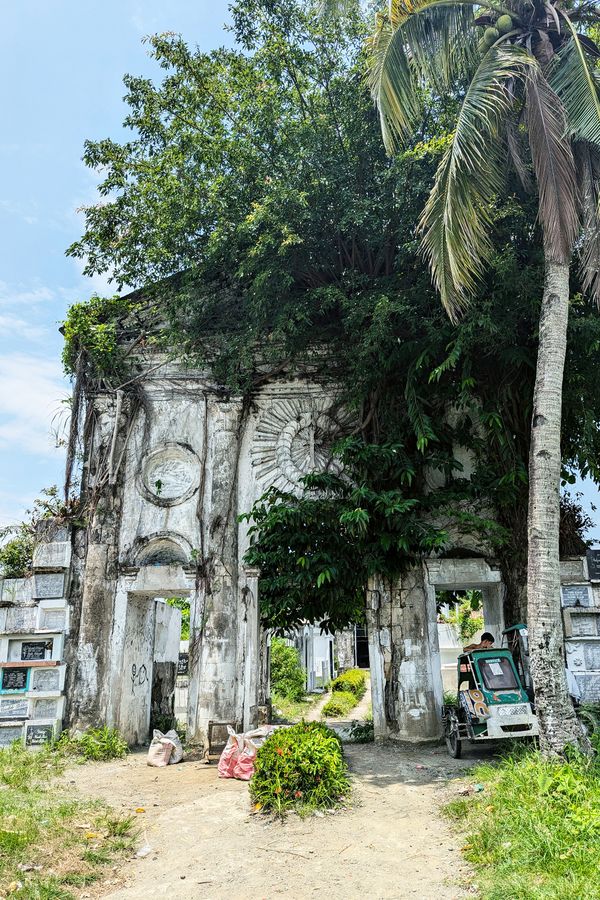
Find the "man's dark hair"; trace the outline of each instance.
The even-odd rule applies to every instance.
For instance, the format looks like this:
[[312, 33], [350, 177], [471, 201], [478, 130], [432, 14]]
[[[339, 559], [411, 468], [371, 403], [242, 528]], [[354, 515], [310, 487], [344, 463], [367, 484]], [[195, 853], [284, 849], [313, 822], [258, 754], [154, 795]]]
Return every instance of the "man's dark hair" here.
[[489, 632], [483, 632], [481, 636], [481, 642], [486, 641], [491, 641], [492, 643], [496, 641], [495, 640], [494, 635]]

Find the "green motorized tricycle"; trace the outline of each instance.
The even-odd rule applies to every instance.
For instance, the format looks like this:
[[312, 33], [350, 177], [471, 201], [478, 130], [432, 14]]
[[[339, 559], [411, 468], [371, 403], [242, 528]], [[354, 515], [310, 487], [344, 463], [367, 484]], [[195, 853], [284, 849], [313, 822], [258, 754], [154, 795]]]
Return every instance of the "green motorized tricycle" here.
[[444, 734], [449, 753], [454, 758], [460, 758], [464, 739], [473, 742], [531, 737], [538, 735], [538, 723], [527, 694], [521, 683], [511, 652], [507, 649], [485, 649], [463, 653], [458, 658], [457, 669], [458, 685], [456, 706], [448, 705], [443, 706]]

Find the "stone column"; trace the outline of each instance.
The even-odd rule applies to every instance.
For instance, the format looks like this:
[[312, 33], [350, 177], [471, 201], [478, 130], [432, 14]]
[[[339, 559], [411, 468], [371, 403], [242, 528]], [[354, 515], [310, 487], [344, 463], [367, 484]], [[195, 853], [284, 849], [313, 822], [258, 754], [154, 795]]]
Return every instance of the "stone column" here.
[[238, 578], [237, 541], [237, 473], [242, 402], [222, 402], [212, 398], [208, 404], [205, 490], [199, 506], [203, 543], [199, 560], [196, 590], [191, 611], [190, 660], [190, 679], [188, 713], [189, 736], [204, 742], [209, 721], [238, 721], [241, 709], [240, 688], [243, 678], [243, 668], [238, 652], [238, 631], [242, 614]]
[[504, 597], [505, 589], [502, 582], [490, 584], [482, 588], [484, 629], [492, 633], [495, 638], [495, 646], [500, 647], [502, 640], [502, 632], [504, 628]]
[[259, 569], [244, 566], [240, 580], [240, 597], [243, 611], [242, 626], [240, 633], [243, 643], [240, 655], [244, 662], [242, 691], [243, 699], [242, 719], [244, 730], [249, 730], [257, 726], [259, 715], [259, 687], [261, 663], [260, 645], [260, 633], [258, 591]]
[[88, 505], [90, 521], [87, 531], [78, 639], [69, 681], [69, 725], [80, 729], [107, 723], [109, 718], [110, 696], [110, 641], [113, 624], [115, 595], [118, 572], [118, 546], [122, 501], [122, 469], [117, 472], [116, 463], [121, 454], [130, 412], [130, 404], [127, 399], [104, 395], [95, 399], [96, 428], [87, 448], [93, 447], [93, 457], [86, 460], [88, 471], [85, 501]]
[[423, 568], [419, 564], [391, 583], [375, 578], [368, 588], [367, 606], [375, 739], [387, 737], [397, 740], [415, 742], [439, 738], [441, 731], [441, 674], [435, 670], [439, 667], [439, 652], [434, 598], [433, 605], [426, 589]]

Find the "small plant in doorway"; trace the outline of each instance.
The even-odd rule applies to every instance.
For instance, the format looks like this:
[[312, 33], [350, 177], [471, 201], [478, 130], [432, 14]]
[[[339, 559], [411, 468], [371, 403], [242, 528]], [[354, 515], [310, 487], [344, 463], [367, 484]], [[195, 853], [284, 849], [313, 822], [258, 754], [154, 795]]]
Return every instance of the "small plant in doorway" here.
[[336, 807], [347, 796], [350, 788], [341, 743], [337, 735], [324, 724], [316, 722], [302, 722], [286, 729], [281, 729], [268, 738], [258, 752], [255, 765], [255, 771], [250, 784], [250, 794], [256, 810], [275, 813], [280, 816], [291, 810], [301, 813]]
[[104, 761], [117, 758], [123, 758], [128, 752], [128, 746], [118, 730], [104, 726], [97, 728], [91, 728], [81, 733], [74, 733], [64, 732], [55, 745], [55, 749], [68, 755], [78, 756], [87, 761]]
[[271, 641], [270, 656], [271, 686], [274, 694], [287, 700], [294, 701], [300, 701], [304, 698], [306, 679], [306, 673], [300, 664], [298, 650], [294, 647], [289, 645], [283, 638], [273, 637]]
[[374, 741], [374, 725], [372, 717], [370, 720], [367, 719], [361, 722], [357, 720], [352, 721], [349, 732], [349, 739], [351, 743], [370, 743]]

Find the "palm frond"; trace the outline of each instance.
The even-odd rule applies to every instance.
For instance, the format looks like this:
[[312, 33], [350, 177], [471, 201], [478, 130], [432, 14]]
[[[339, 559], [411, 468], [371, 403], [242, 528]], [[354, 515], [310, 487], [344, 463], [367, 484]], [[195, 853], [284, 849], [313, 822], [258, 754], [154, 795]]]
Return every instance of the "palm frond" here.
[[506, 125], [506, 137], [508, 153], [513, 167], [524, 190], [528, 192], [531, 190], [532, 184], [531, 174], [523, 157], [523, 142], [518, 127], [518, 122], [512, 117], [508, 117]]
[[471, 70], [474, 64], [476, 39], [470, 0], [391, 0], [389, 13], [378, 15], [376, 29], [369, 42], [369, 87], [380, 114], [383, 138], [387, 150], [391, 153], [414, 128], [421, 107], [420, 94], [423, 86], [429, 86], [439, 93], [447, 90], [455, 78]]
[[422, 248], [431, 268], [433, 280], [449, 316], [455, 321], [475, 289], [490, 248], [491, 202], [503, 184], [505, 168], [499, 156], [502, 148], [501, 125], [509, 114], [514, 100], [513, 93], [506, 88], [509, 78], [515, 83], [523, 81], [528, 68], [536, 65], [536, 60], [523, 49], [510, 45], [497, 49], [492, 49], [484, 56], [471, 81], [460, 110], [453, 138], [439, 166], [434, 185], [421, 218], [420, 229], [423, 233]]
[[412, 129], [417, 120], [420, 108], [419, 87], [405, 50], [402, 31], [394, 27], [388, 16], [380, 15], [378, 19], [377, 27], [369, 42], [370, 55], [368, 81], [370, 90], [379, 112], [382, 136], [387, 152], [391, 153]]
[[581, 204], [583, 233], [579, 255], [583, 291], [590, 296], [600, 305], [600, 151], [588, 144], [578, 144], [575, 149], [578, 172], [581, 176]]
[[567, 133], [577, 140], [585, 140], [600, 147], [600, 92], [598, 84], [594, 77], [592, 65], [572, 25], [567, 19], [568, 24], [572, 30], [572, 37], [554, 58], [550, 67], [548, 80], [551, 87], [560, 98], [567, 115]]
[[553, 90], [538, 66], [529, 69], [526, 81], [526, 113], [533, 166], [538, 187], [539, 201], [539, 215], [543, 230], [546, 249], [556, 262], [568, 262], [579, 227], [578, 201], [576, 171], [571, 144], [567, 135], [566, 113], [558, 96]]
[[473, 8], [463, 3], [434, 3], [426, 6], [420, 11], [409, 16], [401, 27], [409, 56], [421, 80], [440, 93], [455, 85], [456, 81], [466, 74], [472, 73], [480, 57], [477, 45], [479, 30], [473, 26]]
[[360, 7], [359, 0], [319, 0], [317, 7], [319, 14], [324, 17], [331, 19], [342, 18]]

